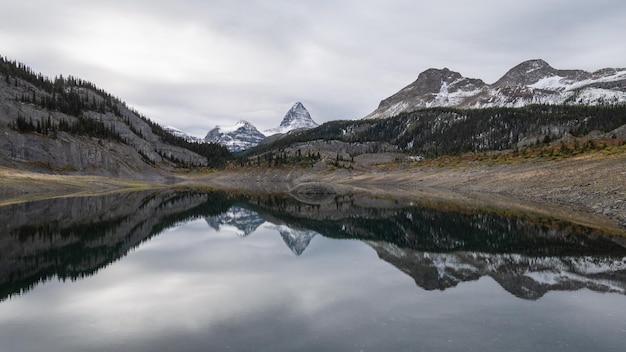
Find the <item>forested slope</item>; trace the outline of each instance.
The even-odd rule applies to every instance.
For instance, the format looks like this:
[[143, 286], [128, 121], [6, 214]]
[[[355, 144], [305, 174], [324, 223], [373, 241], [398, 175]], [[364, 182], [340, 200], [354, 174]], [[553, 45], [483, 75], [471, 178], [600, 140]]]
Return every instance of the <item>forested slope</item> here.
[[0, 147], [0, 166], [35, 169], [39, 171], [72, 172], [118, 176], [140, 176], [144, 174], [157, 174], [179, 167], [222, 167], [230, 157], [230, 153], [222, 146], [211, 143], [191, 143], [170, 133], [156, 123], [143, 116], [116, 97], [79, 78], [61, 76], [51, 79], [33, 71], [25, 65], [0, 57], [0, 132], [4, 135]]

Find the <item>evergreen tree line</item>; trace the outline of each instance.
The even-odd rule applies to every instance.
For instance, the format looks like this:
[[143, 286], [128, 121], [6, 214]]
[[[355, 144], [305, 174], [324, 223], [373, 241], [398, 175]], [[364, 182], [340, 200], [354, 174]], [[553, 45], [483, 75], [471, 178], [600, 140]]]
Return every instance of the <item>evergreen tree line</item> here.
[[583, 136], [594, 130], [607, 132], [626, 124], [626, 105], [603, 105], [595, 106], [573, 105], [532, 105], [520, 108], [497, 108], [473, 109], [434, 108], [405, 113], [386, 119], [350, 121], [331, 121], [313, 129], [292, 134], [274, 142], [258, 146], [247, 151], [244, 156], [264, 153], [273, 150], [285, 148], [295, 143], [303, 143], [318, 140], [337, 140], [349, 143], [356, 142], [388, 142], [399, 147], [401, 151], [427, 156], [452, 155], [469, 152], [515, 149], [518, 142], [527, 137], [535, 135], [544, 136], [536, 142], [545, 143], [562, 137], [565, 132], [577, 137]]
[[276, 153], [271, 151], [262, 155], [258, 155], [255, 157], [249, 157], [241, 156], [237, 158], [236, 163], [241, 166], [261, 166], [276, 167], [284, 165], [290, 165], [311, 166], [321, 159], [320, 151], [314, 152], [309, 150], [303, 154], [301, 149], [296, 150], [293, 154], [281, 149]]
[[108, 126], [103, 122], [87, 118], [80, 117], [71, 123], [64, 119], [60, 119], [58, 123], [52, 122], [50, 116], [33, 121], [32, 118], [27, 119], [19, 113], [17, 118], [14, 122], [9, 124], [9, 127], [21, 132], [34, 132], [52, 136], [55, 136], [57, 132], [61, 131], [76, 135], [82, 135], [99, 138], [112, 140], [120, 142], [125, 142], [115, 130], [114, 125]]
[[[32, 104], [53, 111], [57, 111], [68, 115], [77, 117], [84, 111], [94, 111], [102, 113], [112, 112], [117, 116], [122, 116], [116, 103], [120, 100], [89, 82], [72, 76], [66, 78], [61, 75], [52, 79], [35, 72], [24, 64], [8, 60], [0, 55], [0, 71], [4, 76], [6, 83], [19, 86], [21, 81], [27, 82], [33, 87], [26, 87], [30, 92], [15, 98], [22, 102]], [[33, 88], [40, 89], [43, 94], [38, 94]], [[79, 94], [90, 90], [93, 94]]]
[[520, 141], [531, 136], [544, 136], [535, 143], [546, 143], [562, 137], [567, 132], [576, 137], [581, 137], [594, 130], [607, 132], [626, 124], [626, 105], [606, 106], [560, 105], [533, 105], [520, 108], [498, 108], [462, 110], [456, 109], [437, 109], [422, 112], [418, 111], [380, 122], [373, 129], [380, 128], [382, 133], [389, 137], [395, 136], [395, 142], [400, 148], [418, 154], [433, 156], [485, 151], [515, 149]]

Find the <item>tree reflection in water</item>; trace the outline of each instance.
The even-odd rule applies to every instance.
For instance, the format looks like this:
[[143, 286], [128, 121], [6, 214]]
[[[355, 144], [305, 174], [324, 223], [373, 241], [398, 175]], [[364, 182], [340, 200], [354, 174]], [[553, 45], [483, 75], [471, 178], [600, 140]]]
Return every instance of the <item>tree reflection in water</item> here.
[[232, 194], [216, 191], [166, 191], [142, 192], [94, 197], [64, 198], [12, 205], [0, 208], [0, 221], [3, 225], [0, 241], [0, 299], [25, 292], [40, 283], [54, 278], [75, 280], [94, 273], [124, 256], [130, 251], [166, 229], [194, 219], [204, 218], [209, 226], [217, 230], [224, 226], [235, 227], [241, 236], [249, 235], [264, 223], [272, 223], [294, 255], [301, 255], [315, 235], [364, 241], [376, 251], [379, 257], [413, 278], [416, 284], [426, 290], [443, 290], [489, 275], [511, 294], [524, 299], [538, 299], [550, 290], [576, 290], [584, 288], [600, 292], [614, 292], [626, 294], [626, 249], [620, 240], [592, 229], [548, 218], [539, 218], [521, 214], [505, 214], [411, 204], [385, 199], [341, 196], [312, 204], [284, 195], [271, 194], [259, 195]]

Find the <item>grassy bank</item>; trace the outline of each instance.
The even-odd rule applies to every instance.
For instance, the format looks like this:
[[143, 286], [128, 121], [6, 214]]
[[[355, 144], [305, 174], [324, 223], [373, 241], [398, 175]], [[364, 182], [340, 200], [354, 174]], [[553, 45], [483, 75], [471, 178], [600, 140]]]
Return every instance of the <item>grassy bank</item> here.
[[138, 190], [162, 187], [161, 184], [145, 182], [134, 180], [95, 176], [56, 175], [52, 174], [44, 174], [4, 168], [0, 168], [0, 206], [28, 201], [60, 197], [95, 195], [105, 194], [111, 192]]

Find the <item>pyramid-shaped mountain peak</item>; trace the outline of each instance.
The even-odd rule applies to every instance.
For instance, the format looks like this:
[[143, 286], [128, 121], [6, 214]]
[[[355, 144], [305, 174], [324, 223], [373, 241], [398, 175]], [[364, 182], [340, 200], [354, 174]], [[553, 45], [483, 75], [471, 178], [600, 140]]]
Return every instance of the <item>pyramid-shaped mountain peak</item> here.
[[286, 133], [293, 130], [300, 129], [308, 129], [313, 128], [319, 126], [312, 118], [308, 111], [301, 102], [298, 101], [292, 106], [284, 116], [279, 126], [279, 127], [264, 131], [269, 135], [280, 133]]

